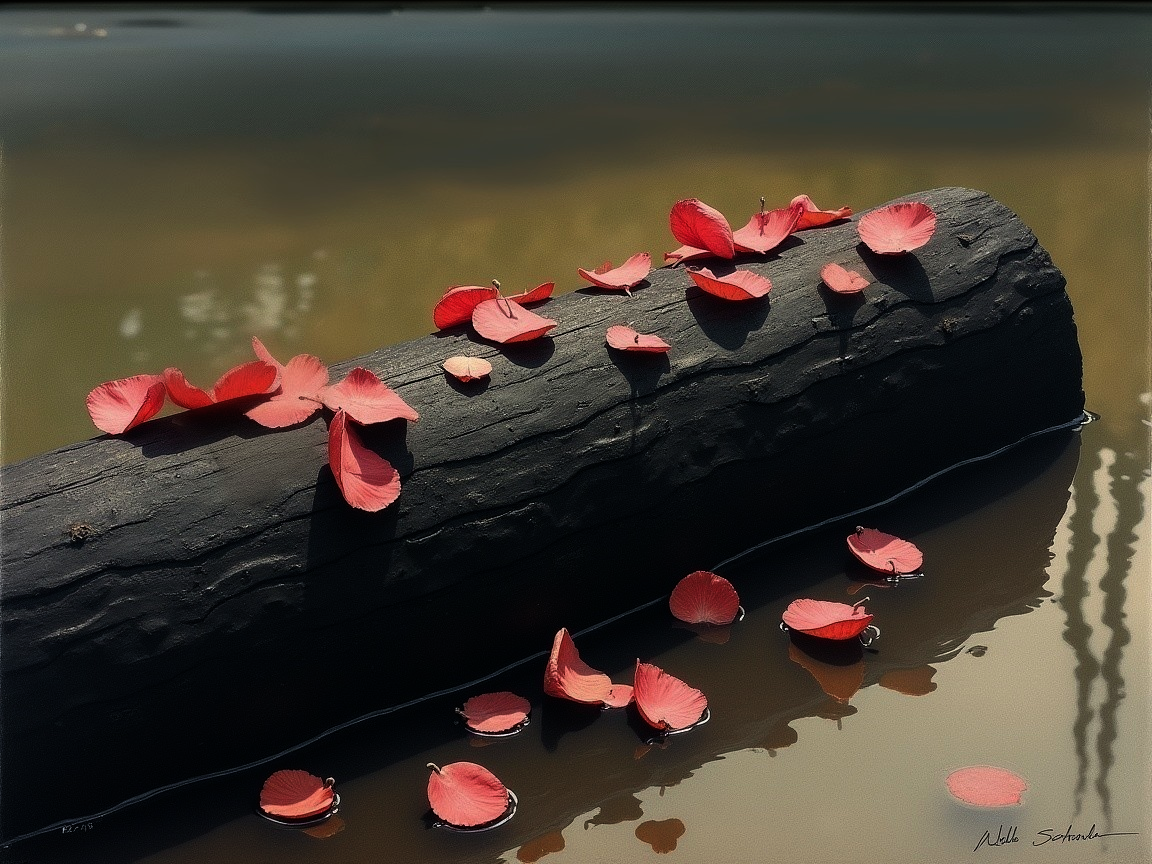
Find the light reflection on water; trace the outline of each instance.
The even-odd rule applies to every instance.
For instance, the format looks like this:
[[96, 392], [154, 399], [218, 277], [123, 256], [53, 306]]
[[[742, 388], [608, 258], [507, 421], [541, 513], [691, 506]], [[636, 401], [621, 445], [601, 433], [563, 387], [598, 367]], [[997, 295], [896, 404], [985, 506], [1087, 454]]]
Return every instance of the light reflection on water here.
[[[503, 18], [401, 17], [388, 53], [373, 38], [377, 21], [178, 13], [161, 26], [90, 20], [82, 40], [70, 19], [0, 27], [6, 54], [86, 75], [0, 75], [10, 118], [4, 133], [4, 461], [13, 461], [92, 435], [82, 397], [96, 382], [176, 365], [201, 385], [250, 356], [249, 337], [258, 334], [278, 357], [306, 351], [333, 362], [430, 331], [430, 305], [448, 285], [500, 280], [514, 291], [555, 278], [561, 291], [576, 288], [575, 268], [669, 248], [666, 214], [674, 199], [696, 194], [728, 213], [752, 212], [759, 200], [808, 192], [820, 205], [865, 208], [913, 190], [953, 184], [985, 189], [1019, 213], [1068, 277], [1083, 349], [1088, 406], [1103, 418], [1083, 431], [1083, 449], [1048, 468], [1028, 495], [1007, 484], [998, 503], [960, 489], [971, 509], [928, 489], [942, 515], [919, 514], [916, 501], [884, 511], [930, 551], [928, 577], [888, 590], [846, 578], [841, 557], [808, 542], [738, 565], [750, 618], [713, 644], [676, 633], [655, 612], [586, 646], [620, 680], [639, 651], [702, 685], [716, 710], [712, 722], [660, 747], [646, 747], [621, 715], [575, 719], [538, 700], [536, 670], [508, 680], [534, 699], [535, 719], [523, 737], [477, 748], [429, 707], [311, 747], [300, 759], [338, 777], [345, 803], [328, 839], [270, 829], [248, 811], [261, 771], [191, 788], [103, 821], [93, 835], [42, 838], [23, 850], [30, 861], [377, 861], [385, 850], [433, 861], [642, 861], [663, 850], [684, 860], [819, 860], [970, 861], [980, 832], [1012, 820], [1036, 860], [1140, 862], [1150, 859], [1148, 805], [1148, 462], [1146, 96], [1147, 18], [806, 18], [697, 20], [689, 37], [674, 14], [603, 22], [594, 15], [502, 33]], [[438, 836], [421, 823], [425, 761], [491, 760], [522, 799], [516, 820], [483, 839]], [[868, 602], [887, 616], [877, 650], [818, 679], [775, 628], [783, 604], [800, 593]], [[991, 815], [955, 805], [940, 778], [967, 761], [1014, 767], [1032, 784], [1021, 809]], [[1142, 835], [1030, 849], [1038, 829], [1142, 831]], [[137, 74], [127, 87], [115, 60], [126, 47], [149, 59], [165, 86]], [[1020, 470], [1011, 459], [979, 474], [990, 489]], [[799, 66], [818, 44], [842, 64]], [[265, 65], [240, 62], [256, 45]]]

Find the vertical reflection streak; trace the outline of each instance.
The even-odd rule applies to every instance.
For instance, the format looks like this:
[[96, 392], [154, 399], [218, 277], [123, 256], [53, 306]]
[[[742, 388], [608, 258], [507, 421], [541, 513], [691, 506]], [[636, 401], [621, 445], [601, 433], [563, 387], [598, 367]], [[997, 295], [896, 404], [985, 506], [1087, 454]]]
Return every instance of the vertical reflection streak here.
[[[1077, 780], [1074, 792], [1075, 806], [1074, 816], [1079, 816], [1082, 810], [1084, 792], [1087, 785], [1088, 767], [1087, 729], [1094, 715], [1090, 702], [1092, 685], [1099, 672], [1099, 664], [1088, 645], [1092, 630], [1085, 619], [1083, 606], [1088, 593], [1086, 574], [1100, 538], [1093, 532], [1092, 521], [1099, 502], [1094, 483], [1078, 481], [1074, 483], [1072, 498], [1073, 511], [1068, 521], [1069, 535], [1068, 566], [1063, 578], [1060, 604], [1066, 617], [1063, 639], [1073, 650], [1076, 661], [1074, 672], [1076, 683], [1076, 716], [1073, 726], [1074, 749], [1077, 763]], [[1081, 466], [1077, 478], [1087, 475], [1094, 478], [1102, 463], [1098, 452], [1085, 449], [1084, 455], [1095, 460], [1089, 471], [1086, 466]]]
[[1129, 456], [1120, 456], [1110, 466], [1110, 494], [1115, 505], [1116, 523], [1106, 540], [1107, 569], [1099, 584], [1105, 600], [1100, 622], [1110, 630], [1111, 637], [1102, 657], [1101, 676], [1105, 685], [1105, 698], [1099, 709], [1100, 725], [1096, 746], [1099, 764], [1096, 784], [1108, 830], [1112, 827], [1111, 801], [1108, 776], [1115, 759], [1114, 746], [1118, 736], [1117, 717], [1120, 703], [1124, 696], [1124, 680], [1121, 669], [1124, 647], [1131, 641], [1131, 634], [1125, 622], [1126, 616], [1124, 609], [1128, 594], [1125, 582], [1134, 556], [1137, 539], [1135, 528], [1143, 519], [1144, 509], [1140, 493], [1133, 478], [1139, 476], [1139, 467], [1127, 464]]

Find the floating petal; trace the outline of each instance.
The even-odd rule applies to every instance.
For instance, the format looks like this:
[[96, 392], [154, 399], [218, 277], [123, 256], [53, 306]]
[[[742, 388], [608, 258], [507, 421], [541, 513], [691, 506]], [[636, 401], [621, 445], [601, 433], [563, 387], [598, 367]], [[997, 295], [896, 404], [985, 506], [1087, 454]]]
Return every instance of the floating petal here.
[[94, 425], [103, 432], [114, 435], [123, 433], [156, 415], [163, 407], [167, 392], [164, 377], [159, 375], [139, 375], [103, 383], [92, 390], [86, 398], [86, 407]]
[[862, 216], [857, 226], [860, 239], [875, 253], [892, 255], [905, 253], [923, 246], [930, 240], [936, 227], [937, 217], [931, 208], [920, 202], [902, 202], [879, 208]]
[[855, 557], [871, 569], [890, 574], [908, 574], [918, 572], [923, 565], [923, 554], [915, 545], [910, 542], [875, 529], [858, 527], [856, 531], [847, 537], [848, 546]]
[[844, 294], [854, 294], [860, 292], [871, 283], [856, 271], [847, 269], [836, 263], [826, 263], [821, 270], [821, 278], [825, 285], [835, 293]]
[[286, 819], [305, 819], [321, 815], [331, 809], [335, 798], [332, 781], [323, 779], [301, 770], [280, 770], [268, 777], [261, 789], [259, 807], [265, 814]]
[[632, 328], [621, 325], [616, 325], [608, 328], [606, 335], [606, 341], [609, 346], [618, 350], [654, 353], [667, 353], [670, 349], [670, 345], [657, 336], [640, 334]]
[[708, 269], [703, 267], [687, 271], [695, 284], [706, 292], [727, 300], [738, 301], [761, 298], [767, 295], [772, 287], [770, 280], [747, 270], [738, 269], [729, 274], [718, 276]]
[[528, 341], [543, 336], [557, 325], [556, 321], [540, 316], [507, 298], [495, 298], [484, 301], [476, 306], [472, 314], [472, 324], [478, 334], [484, 338], [501, 344]]
[[504, 785], [491, 771], [475, 763], [461, 761], [448, 764], [441, 768], [431, 763], [427, 765], [431, 769], [427, 789], [427, 795], [430, 806], [436, 815], [450, 825], [461, 827], [475, 827], [496, 820], [507, 811], [510, 803], [508, 791]]
[[500, 733], [509, 731], [520, 725], [527, 719], [531, 706], [527, 699], [509, 691], [501, 691], [472, 697], [466, 701], [460, 713], [465, 719], [467, 728], [484, 733]]
[[363, 445], [345, 411], [338, 410], [329, 427], [329, 464], [341, 492], [347, 503], [356, 508], [372, 512], [379, 511], [394, 502], [399, 495], [401, 488], [399, 474], [389, 462]]
[[867, 613], [862, 605], [851, 606], [843, 603], [802, 598], [791, 602], [782, 616], [784, 622], [791, 630], [819, 638], [837, 640], [844, 640], [856, 637], [869, 625], [874, 616]]
[[951, 795], [964, 802], [978, 807], [1001, 807], [1021, 804], [1021, 794], [1029, 788], [1027, 782], [1021, 777], [1005, 769], [992, 766], [979, 765], [959, 769], [949, 774], [945, 780]]
[[628, 704], [632, 694], [626, 692], [626, 685], [614, 685], [608, 675], [592, 668], [582, 661], [573, 640], [566, 628], [561, 628], [555, 636], [550, 656], [545, 669], [543, 688], [545, 693], [551, 696], [585, 704], [597, 704], [609, 707], [622, 707]]
[[669, 599], [670, 610], [676, 618], [687, 623], [700, 624], [727, 625], [735, 620], [739, 610], [739, 597], [731, 583], [719, 575], [706, 571], [696, 571], [684, 577], [674, 588]]
[[703, 693], [654, 665], [637, 661], [633, 687], [635, 704], [646, 723], [661, 731], [675, 731], [692, 726], [702, 719], [707, 708], [707, 701]]

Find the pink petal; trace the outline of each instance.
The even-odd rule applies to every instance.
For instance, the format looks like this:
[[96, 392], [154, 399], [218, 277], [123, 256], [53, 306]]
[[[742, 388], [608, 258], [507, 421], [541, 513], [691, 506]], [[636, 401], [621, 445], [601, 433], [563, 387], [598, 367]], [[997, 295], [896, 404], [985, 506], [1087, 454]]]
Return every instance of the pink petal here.
[[400, 481], [398, 473], [389, 462], [364, 446], [344, 410], [338, 410], [329, 428], [329, 465], [345, 500], [353, 507], [371, 512], [379, 511], [394, 502], [400, 493]]
[[770, 280], [747, 270], [736, 270], [729, 274], [718, 276], [708, 269], [702, 267], [688, 272], [695, 284], [706, 292], [727, 300], [738, 301], [761, 298], [767, 295], [772, 288]]
[[321, 388], [317, 393], [324, 405], [334, 411], [344, 410], [355, 422], [367, 425], [401, 418], [414, 422], [419, 419], [419, 414], [374, 374], [361, 367], [356, 367], [339, 383]]
[[734, 258], [735, 250], [732, 231], [725, 217], [717, 210], [695, 198], [678, 201], [670, 211], [670, 228], [675, 239], [682, 244], [700, 249], [706, 249], [714, 255], [728, 259]]
[[486, 377], [491, 374], [492, 368], [491, 363], [483, 358], [462, 356], [454, 356], [446, 360], [442, 365], [445, 371], [462, 382], [467, 382]]
[[789, 235], [795, 231], [802, 213], [802, 205], [794, 204], [789, 207], [777, 209], [771, 211], [755, 213], [747, 224], [733, 235], [736, 249], [743, 252], [767, 253], [778, 247]]
[[789, 629], [815, 637], [836, 640], [847, 640], [859, 635], [871, 622], [874, 616], [868, 614], [862, 605], [852, 606], [843, 603], [802, 598], [791, 602], [782, 615], [782, 619]]
[[857, 559], [872, 569], [889, 574], [906, 574], [918, 572], [923, 564], [923, 554], [914, 544], [890, 534], [869, 528], [857, 527], [856, 531], [846, 539], [850, 550]]
[[794, 230], [801, 230], [814, 227], [819, 227], [834, 221], [852, 216], [853, 210], [849, 207], [843, 207], [833, 210], [822, 210], [817, 207], [809, 196], [801, 194], [792, 199], [791, 205], [801, 204], [803, 212]]
[[670, 349], [670, 345], [657, 336], [640, 334], [632, 328], [621, 325], [616, 325], [608, 328], [606, 335], [606, 341], [609, 346], [618, 350], [653, 353], [667, 353]]
[[707, 257], [714, 257], [714, 254], [708, 250], [685, 245], [676, 250], [664, 253], [664, 258], [665, 262], [679, 263], [690, 260]]
[[507, 690], [473, 697], [466, 701], [460, 712], [465, 719], [467, 727], [477, 732], [495, 733], [508, 732], [525, 721], [530, 710], [529, 700]]
[[484, 767], [470, 762], [454, 762], [440, 768], [431, 763], [427, 766], [432, 769], [427, 788], [428, 801], [434, 813], [448, 824], [461, 827], [474, 827], [496, 820], [508, 810], [510, 801], [507, 789], [497, 777]]
[[946, 781], [950, 793], [959, 800], [972, 805], [983, 807], [1001, 807], [1021, 804], [1021, 794], [1029, 788], [1027, 782], [1020, 776], [1001, 768], [990, 766], [979, 765], [959, 769], [949, 774]]
[[101, 384], [92, 390], [86, 398], [87, 410], [95, 426], [107, 434], [121, 434], [156, 415], [163, 406], [166, 394], [164, 377], [160, 375], [138, 375]]
[[578, 268], [579, 275], [588, 281], [602, 288], [630, 292], [630, 289], [646, 279], [651, 270], [651, 257], [649, 253], [643, 252], [632, 256], [620, 266], [613, 269], [607, 264], [592, 271]]
[[850, 294], [859, 293], [871, 283], [856, 271], [847, 269], [835, 263], [826, 263], [821, 270], [821, 279], [830, 290], [840, 294]]
[[471, 321], [472, 310], [482, 301], [499, 296], [498, 289], [493, 286], [456, 286], [449, 289], [436, 304], [433, 313], [434, 323], [439, 330]]
[[664, 731], [674, 731], [692, 726], [701, 720], [707, 707], [707, 701], [703, 693], [657, 667], [637, 661], [633, 686], [636, 705], [645, 722], [657, 729]]
[[[613, 707], [625, 696], [624, 685], [614, 685], [608, 675], [592, 668], [583, 662], [573, 641], [566, 628], [561, 628], [555, 636], [550, 656], [545, 669], [543, 688], [545, 693], [554, 697], [586, 704], [598, 704]], [[623, 704], [627, 704], [628, 699], [624, 699]]]
[[857, 227], [860, 238], [872, 251], [881, 254], [902, 254], [924, 246], [932, 237], [936, 227], [937, 219], [933, 209], [920, 202], [902, 202], [879, 208], [864, 215], [859, 221]]
[[[298, 424], [306, 420], [320, 408], [319, 391], [327, 384], [329, 377], [328, 368], [314, 355], [300, 354], [292, 358], [286, 366], [277, 365], [281, 369], [280, 391], [268, 400], [257, 405], [245, 412], [249, 418], [269, 428], [281, 428]], [[277, 362], [268, 355], [272, 364]]]
[[268, 777], [263, 785], [260, 795], [260, 809], [268, 814], [288, 819], [303, 819], [320, 815], [331, 809], [335, 794], [331, 783], [302, 770], [280, 770]]
[[501, 344], [526, 341], [541, 337], [556, 326], [557, 322], [536, 314], [507, 298], [495, 298], [486, 300], [475, 307], [472, 314], [472, 324], [478, 334], [484, 338]]
[[506, 298], [523, 305], [540, 302], [551, 297], [554, 289], [554, 282], [548, 282], [540, 285], [533, 289], [516, 294], [510, 295]]
[[674, 588], [669, 599], [670, 610], [676, 618], [687, 623], [702, 623], [720, 625], [732, 623], [737, 616], [739, 608], [739, 597], [730, 582], [719, 575], [706, 571], [696, 571], [684, 577]]

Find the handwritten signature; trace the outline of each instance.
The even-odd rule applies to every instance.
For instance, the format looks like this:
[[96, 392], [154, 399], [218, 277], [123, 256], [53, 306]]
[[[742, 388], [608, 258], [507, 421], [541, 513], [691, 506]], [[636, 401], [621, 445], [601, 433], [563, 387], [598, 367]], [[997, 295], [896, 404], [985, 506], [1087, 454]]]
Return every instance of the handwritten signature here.
[[[1043, 829], [1035, 833], [1037, 839], [1032, 841], [1032, 846], [1041, 846], [1051, 843], [1064, 843], [1091, 840], [1115, 836], [1135, 836], [1140, 832], [1099, 832], [1094, 822], [1087, 833], [1078, 833], [1073, 831], [1073, 825], [1069, 824], [1066, 829]], [[1020, 842], [1017, 825], [1006, 826], [1002, 824], [998, 828], [994, 838], [990, 830], [984, 831], [973, 851], [977, 851], [982, 847], [998, 847]]]

